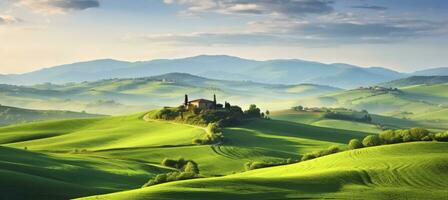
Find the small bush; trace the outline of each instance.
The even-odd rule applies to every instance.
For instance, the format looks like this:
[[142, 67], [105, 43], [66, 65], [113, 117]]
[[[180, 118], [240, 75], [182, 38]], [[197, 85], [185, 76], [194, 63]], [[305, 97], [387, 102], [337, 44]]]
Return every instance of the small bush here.
[[403, 141], [402, 136], [399, 131], [390, 130], [386, 130], [379, 134], [379, 138], [382, 139], [380, 140], [386, 144], [390, 144], [402, 142]]
[[199, 178], [201, 177], [197, 174], [189, 172], [169, 172], [171, 173], [164, 174], [160, 174], [155, 177], [147, 182], [147, 183], [142, 186], [145, 187], [146, 187], [155, 185], [163, 183], [176, 181], [180, 180], [184, 180], [191, 179]]
[[197, 163], [196, 163], [193, 161], [188, 161], [186, 165], [183, 167], [183, 171], [186, 172], [197, 174], [199, 174], [199, 169]]
[[308, 154], [304, 154], [301, 159], [301, 161], [304, 161], [313, 159], [317, 158], [315, 154], [311, 153], [306, 153]]
[[177, 160], [175, 160], [166, 158], [160, 163], [164, 166], [178, 169], [185, 172], [192, 172], [199, 173], [199, 171], [198, 164], [195, 162], [191, 160], [186, 160], [182, 158], [180, 158]]
[[257, 169], [269, 167], [276, 166], [284, 165], [289, 164], [297, 163], [299, 161], [293, 160], [290, 158], [287, 159], [283, 161], [275, 162], [265, 162], [261, 161], [249, 162], [245, 163], [245, 168], [247, 171]]
[[337, 146], [330, 146], [328, 149], [305, 154], [303, 155], [301, 160], [304, 161], [313, 159], [324, 156], [340, 152], [343, 151]]
[[166, 158], [162, 161], [161, 165], [162, 164], [164, 166], [173, 168], [177, 168], [177, 165], [178, 161]]
[[349, 141], [348, 148], [350, 149], [354, 149], [363, 148], [363, 144], [357, 139], [353, 139]]
[[434, 135], [434, 139], [437, 141], [439, 141], [448, 142], [448, 131], [446, 132], [441, 133], [437, 133]]
[[362, 146], [368, 147], [381, 145], [382, 143], [381, 138], [380, 140], [379, 136], [375, 135], [368, 135], [370, 136], [366, 136], [363, 140], [362, 144], [364, 145]]
[[416, 140], [420, 140], [424, 137], [429, 135], [430, 133], [427, 129], [419, 128], [411, 128], [409, 131], [410, 135]]

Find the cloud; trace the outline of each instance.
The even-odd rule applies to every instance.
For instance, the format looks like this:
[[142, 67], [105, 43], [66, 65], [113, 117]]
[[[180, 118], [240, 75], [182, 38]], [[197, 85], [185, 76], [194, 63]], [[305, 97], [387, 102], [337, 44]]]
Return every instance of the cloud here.
[[179, 34], [145, 35], [131, 38], [153, 43], [175, 45], [206, 46], [224, 45], [247, 46], [267, 45], [278, 46], [301, 46], [308, 47], [331, 46], [337, 46], [351, 44], [388, 43], [403, 41], [420, 37], [442, 34], [437, 32], [446, 27], [446, 23], [421, 20], [393, 19], [382, 21], [369, 22], [340, 20], [342, 21], [329, 21], [311, 22], [302, 20], [281, 18], [269, 21], [265, 21], [253, 22], [249, 24], [248, 31], [244, 32], [203, 32]]
[[46, 14], [53, 14], [64, 13], [68, 11], [75, 10], [84, 10], [90, 8], [95, 8], [100, 6], [100, 4], [98, 0], [19, 0], [17, 4], [16, 5], [28, 7], [29, 8], [36, 12]]
[[303, 15], [310, 14], [327, 13], [333, 11], [333, 7], [331, 5], [334, 1], [326, 0], [260, 0], [256, 1], [250, 0], [163, 0], [167, 4], [176, 4], [184, 6], [187, 8], [187, 12], [194, 13], [212, 12], [226, 14], [264, 14], [295, 15]]
[[386, 10], [389, 8], [381, 6], [369, 5], [354, 5], [356, 6], [351, 6], [351, 8], [363, 9], [378, 10]]
[[0, 25], [5, 24], [13, 24], [18, 23], [24, 21], [19, 18], [7, 15], [0, 15]]

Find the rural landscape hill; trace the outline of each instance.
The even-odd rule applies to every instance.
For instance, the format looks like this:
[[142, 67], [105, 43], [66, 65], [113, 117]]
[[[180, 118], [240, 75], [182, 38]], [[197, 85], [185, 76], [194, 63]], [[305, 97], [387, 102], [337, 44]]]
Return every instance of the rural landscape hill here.
[[401, 0], [388, 1], [362, 0], [341, 1], [331, 0], [41, 0], [0, 0], [0, 200], [448, 200], [448, 53], [448, 0], [417, 1]]
[[350, 199], [446, 199], [446, 188], [447, 180], [446, 167], [443, 163], [448, 162], [447, 152], [448, 144], [434, 143], [413, 143], [411, 144], [400, 144], [349, 151], [301, 163], [252, 171], [240, 174], [217, 178], [200, 179], [170, 183], [141, 189], [85, 198], [81, 199], [163, 199], [191, 199], [198, 200], [206, 196], [213, 199], [302, 199], [327, 198]]
[[[379, 67], [374, 67], [366, 68], [353, 65], [343, 64], [329, 64], [293, 59], [258, 61], [229, 56], [219, 55], [214, 56], [208, 55], [202, 55], [200, 56], [177, 59], [163, 59], [147, 61], [129, 62], [107, 59], [90, 61], [57, 66], [22, 74], [8, 75], [0, 76], [0, 83], [22, 85], [29, 85], [40, 84], [48, 82], [59, 84], [72, 82], [97, 81], [102, 79], [121, 78], [138, 78], [176, 72], [181, 73], [188, 73], [214, 79], [249, 81], [278, 84], [292, 84], [309, 83], [323, 85], [331, 85], [336, 87], [349, 88], [376, 84], [389, 81], [396, 79], [405, 77], [410, 75]], [[420, 75], [425, 75], [427, 72], [419, 72]]]
[[288, 85], [259, 83], [244, 81], [233, 81], [209, 79], [184, 73], [171, 73], [168, 74], [145, 78], [110, 79], [91, 82], [73, 83], [61, 85], [49, 84], [51, 83], [29, 86], [0, 85], [0, 104], [19, 107], [60, 110], [85, 111], [90, 113], [111, 114], [120, 114], [140, 111], [165, 106], [176, 106], [182, 103], [184, 94], [188, 94], [193, 98], [211, 97], [214, 93], [220, 98], [238, 104], [247, 106], [251, 103], [261, 104], [265, 109], [273, 109], [292, 106], [292, 99], [308, 96], [312, 96], [340, 91], [342, 90], [334, 87], [311, 84]]
[[24, 123], [37, 121], [54, 120], [68, 119], [101, 117], [103, 115], [97, 115], [93, 114], [83, 113], [67, 111], [63, 111], [41, 110], [33, 110], [13, 107], [5, 106], [0, 105], [0, 126], [12, 124]]
[[358, 110], [367, 110], [373, 113], [394, 116], [403, 118], [414, 118], [422, 114], [427, 114], [438, 111], [445, 110], [448, 106], [447, 102], [448, 80], [445, 76], [429, 76], [427, 77], [412, 77], [398, 80], [382, 84], [384, 86], [363, 87], [331, 94], [322, 95], [318, 97], [305, 98], [298, 101], [297, 104], [307, 106], [325, 106], [351, 108]]

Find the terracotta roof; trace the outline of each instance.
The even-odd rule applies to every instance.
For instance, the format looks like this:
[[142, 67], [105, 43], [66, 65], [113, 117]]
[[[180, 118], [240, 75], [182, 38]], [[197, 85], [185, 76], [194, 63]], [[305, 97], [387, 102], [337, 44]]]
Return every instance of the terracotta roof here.
[[201, 102], [212, 103], [214, 102], [206, 99], [197, 99], [195, 100], [189, 101], [189, 103], [196, 102]]

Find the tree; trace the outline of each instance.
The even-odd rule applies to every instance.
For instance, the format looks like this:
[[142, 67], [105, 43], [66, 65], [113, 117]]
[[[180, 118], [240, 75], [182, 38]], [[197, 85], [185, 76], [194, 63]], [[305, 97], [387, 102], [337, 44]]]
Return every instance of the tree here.
[[184, 105], [187, 106], [188, 106], [188, 96], [189, 95], [185, 94]]
[[231, 107], [230, 103], [226, 102], [225, 103], [225, 109], [230, 110], [231, 108]]
[[362, 148], [363, 146], [363, 144], [357, 139], [353, 139], [349, 141], [348, 148], [351, 149], [355, 149]]
[[246, 117], [253, 118], [260, 118], [261, 114], [260, 110], [255, 104], [251, 104], [248, 110], [247, 110], [243, 112], [248, 116]]
[[380, 136], [374, 135], [369, 135], [364, 138], [362, 142], [363, 146], [368, 147], [373, 146], [377, 146], [382, 144], [380, 143], [382, 143], [380, 138], [378, 137]]
[[188, 161], [186, 165], [185, 166], [183, 171], [186, 172], [197, 174], [199, 174], [199, 169], [197, 164], [196, 163], [192, 161]]
[[215, 93], [213, 96], [214, 100], [213, 98], [213, 105], [215, 109], [217, 105], [216, 97]]

